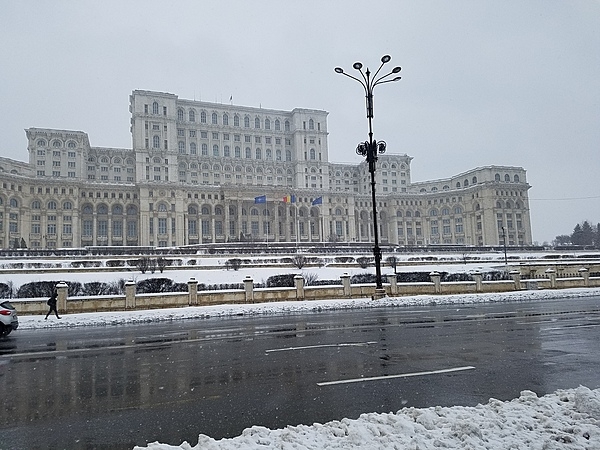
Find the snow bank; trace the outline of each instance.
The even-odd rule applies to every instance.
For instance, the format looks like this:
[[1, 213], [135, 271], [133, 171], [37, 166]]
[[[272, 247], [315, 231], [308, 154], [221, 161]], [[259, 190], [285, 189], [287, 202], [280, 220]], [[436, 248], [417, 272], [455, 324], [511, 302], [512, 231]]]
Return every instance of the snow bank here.
[[200, 435], [197, 445], [193, 446], [185, 442], [178, 446], [155, 443], [133, 449], [169, 450], [178, 449], [190, 450], [269, 449], [390, 449], [402, 450], [477, 449], [600, 449], [600, 389], [592, 390], [581, 386], [576, 389], [558, 391], [540, 398], [532, 391], [523, 391], [518, 399], [507, 402], [492, 399], [486, 404], [473, 407], [459, 407], [404, 408], [396, 413], [381, 414], [371, 413], [362, 415], [356, 420], [347, 419], [320, 424], [292, 426], [275, 430], [254, 426], [243, 431], [241, 435], [230, 439], [215, 440], [205, 435]]

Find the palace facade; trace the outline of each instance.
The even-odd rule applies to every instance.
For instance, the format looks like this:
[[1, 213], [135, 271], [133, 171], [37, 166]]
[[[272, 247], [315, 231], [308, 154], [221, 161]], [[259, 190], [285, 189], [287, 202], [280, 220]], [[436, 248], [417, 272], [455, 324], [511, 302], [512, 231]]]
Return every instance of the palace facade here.
[[[255, 240], [273, 242], [373, 242], [370, 172], [365, 161], [355, 165], [329, 162], [327, 111], [298, 108], [288, 111], [227, 105], [180, 99], [174, 94], [135, 90], [130, 97], [132, 149], [92, 147], [85, 131], [27, 128], [29, 163], [0, 157], [0, 248], [25, 248], [45, 249], [96, 246], [175, 246]], [[532, 243], [526, 171], [520, 167], [494, 166], [479, 167], [447, 178], [422, 182], [411, 182], [411, 157], [405, 154], [380, 154], [375, 175], [380, 243], [403, 246], [438, 244], [479, 245], [499, 245], [524, 246]]]

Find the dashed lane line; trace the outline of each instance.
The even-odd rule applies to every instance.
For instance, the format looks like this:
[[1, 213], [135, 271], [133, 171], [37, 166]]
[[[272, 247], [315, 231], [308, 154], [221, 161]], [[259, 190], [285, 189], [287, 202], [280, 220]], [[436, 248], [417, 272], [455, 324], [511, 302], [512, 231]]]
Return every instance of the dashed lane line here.
[[408, 373], [404, 374], [388, 375], [373, 377], [361, 378], [342, 380], [322, 382], [317, 383], [318, 386], [328, 386], [332, 385], [356, 383], [363, 382], [383, 380], [398, 378], [404, 378], [439, 374], [471, 370], [476, 368], [472, 366], [464, 366], [462, 367], [450, 368], [431, 371]]

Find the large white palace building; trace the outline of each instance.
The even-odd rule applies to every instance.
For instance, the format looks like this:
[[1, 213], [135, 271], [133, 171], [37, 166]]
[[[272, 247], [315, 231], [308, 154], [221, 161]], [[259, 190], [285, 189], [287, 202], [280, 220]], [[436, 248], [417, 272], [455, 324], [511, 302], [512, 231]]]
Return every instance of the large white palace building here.
[[[327, 111], [298, 108], [288, 111], [228, 105], [180, 99], [174, 94], [135, 90], [130, 97], [132, 149], [91, 147], [86, 132], [35, 128], [27, 129], [29, 163], [0, 157], [0, 248], [22, 247], [44, 249], [95, 246], [172, 246], [252, 240], [274, 242], [372, 242], [373, 236], [370, 175], [366, 161], [355, 165], [329, 162], [328, 149]], [[380, 154], [375, 175], [380, 244], [410, 246], [437, 244], [494, 245], [530, 245], [532, 241], [526, 173], [522, 167], [484, 166], [442, 179], [423, 182], [411, 182], [411, 157], [404, 154]]]

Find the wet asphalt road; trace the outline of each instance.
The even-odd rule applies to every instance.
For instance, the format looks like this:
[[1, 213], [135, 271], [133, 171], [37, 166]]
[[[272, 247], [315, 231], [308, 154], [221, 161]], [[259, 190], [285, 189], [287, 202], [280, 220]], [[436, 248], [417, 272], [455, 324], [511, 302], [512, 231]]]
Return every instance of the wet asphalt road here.
[[391, 412], [406, 407], [474, 405], [487, 402], [491, 397], [508, 401], [527, 388], [539, 394], [585, 385], [592, 389], [600, 387], [600, 297], [582, 299], [412, 308], [391, 308], [261, 317], [177, 321], [145, 325], [44, 330], [19, 330], [0, 342], [0, 391], [2, 398], [0, 429], [0, 449], [127, 448], [155, 441], [177, 445], [186, 440], [194, 446], [200, 433], [217, 438], [239, 435], [244, 428], [257, 424], [272, 428], [357, 417], [364, 412]]

